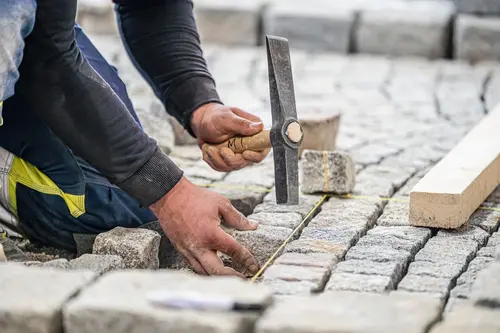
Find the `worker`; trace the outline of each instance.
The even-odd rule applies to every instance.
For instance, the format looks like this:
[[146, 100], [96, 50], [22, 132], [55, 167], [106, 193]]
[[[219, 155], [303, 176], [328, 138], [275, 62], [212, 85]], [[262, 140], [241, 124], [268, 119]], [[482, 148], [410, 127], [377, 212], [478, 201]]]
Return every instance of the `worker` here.
[[[0, 155], [4, 163], [1, 181], [0, 201], [10, 217], [1, 221], [9, 235], [21, 234], [33, 241], [57, 247], [75, 250], [74, 234], [96, 234], [120, 226], [133, 228], [157, 220], [172, 243], [198, 273], [212, 275], [243, 275], [230, 268], [225, 268], [216, 251], [223, 252], [242, 264], [248, 273], [256, 273], [258, 265], [253, 255], [220, 228], [222, 219], [228, 226], [241, 230], [254, 230], [258, 226], [250, 222], [230, 204], [229, 200], [218, 194], [196, 186], [186, 179], [181, 171], [143, 130], [116, 70], [105, 61], [80, 28], [75, 28], [76, 0], [38, 0], [35, 24], [25, 43], [19, 78], [15, 87], [15, 94], [4, 101], [3, 125], [0, 129]], [[203, 56], [193, 14], [193, 3], [188, 0], [115, 0], [117, 17], [124, 45], [133, 62], [170, 113], [202, 144], [206, 142], [218, 143], [236, 135], [253, 135], [264, 129], [260, 119], [239, 109], [225, 106], [221, 102]], [[219, 152], [215, 149], [209, 151], [204, 160], [217, 171], [231, 171], [262, 161], [269, 151], [235, 154], [228, 149]]]

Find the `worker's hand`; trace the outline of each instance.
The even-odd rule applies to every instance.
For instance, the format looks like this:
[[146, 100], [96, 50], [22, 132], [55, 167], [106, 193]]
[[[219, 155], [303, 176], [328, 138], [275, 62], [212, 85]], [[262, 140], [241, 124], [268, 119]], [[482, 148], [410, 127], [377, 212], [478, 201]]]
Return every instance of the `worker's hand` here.
[[[263, 124], [260, 118], [237, 108], [225, 106], [217, 103], [210, 103], [204, 105], [196, 110], [191, 117], [191, 127], [198, 140], [200, 149], [204, 143], [210, 143], [215, 144], [223, 142], [237, 135], [249, 136], [254, 135], [263, 130]], [[241, 154], [235, 154], [231, 149], [227, 148], [218, 149], [214, 148], [209, 148], [206, 155], [203, 156], [204, 160], [214, 169], [218, 171], [226, 172], [240, 169], [252, 164], [261, 162], [269, 153], [269, 149], [260, 152], [250, 151], [246, 151]]]
[[255, 274], [258, 270], [258, 263], [251, 253], [239, 244], [221, 228], [221, 217], [227, 226], [239, 230], [255, 230], [258, 226], [251, 223], [238, 211], [232, 205], [228, 199], [214, 192], [197, 187], [183, 177], [180, 182], [168, 193], [161, 199], [150, 207], [157, 217], [166, 235], [179, 252], [199, 274], [210, 275], [236, 275], [244, 278], [244, 275], [231, 268], [224, 266], [216, 251], [224, 253], [243, 266], [248, 273]]

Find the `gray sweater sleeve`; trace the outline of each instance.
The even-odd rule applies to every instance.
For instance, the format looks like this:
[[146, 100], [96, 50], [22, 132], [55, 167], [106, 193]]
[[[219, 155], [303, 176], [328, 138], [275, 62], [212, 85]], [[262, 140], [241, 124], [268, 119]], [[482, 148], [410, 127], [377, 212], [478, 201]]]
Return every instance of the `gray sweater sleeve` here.
[[158, 147], [155, 141], [140, 129], [124, 105], [108, 85], [92, 68], [75, 45], [73, 28], [75, 22], [76, 0], [38, 0], [37, 16], [33, 32], [26, 40], [24, 59], [20, 68], [21, 77], [16, 88], [16, 93], [22, 94], [34, 111], [69, 148], [91, 164], [112, 182], [133, 196], [144, 206], [148, 206], [155, 202], [175, 186], [182, 176], [182, 172]]

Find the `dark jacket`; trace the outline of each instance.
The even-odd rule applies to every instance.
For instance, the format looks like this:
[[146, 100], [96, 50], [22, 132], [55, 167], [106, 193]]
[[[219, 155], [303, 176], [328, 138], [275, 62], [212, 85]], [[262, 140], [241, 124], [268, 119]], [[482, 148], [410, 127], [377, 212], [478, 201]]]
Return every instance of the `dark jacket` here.
[[[134, 197], [144, 206], [150, 206], [175, 186], [182, 176], [182, 171], [160, 150], [155, 141], [142, 131], [110, 88], [86, 61], [75, 44], [73, 30], [77, 5], [76, 0], [39, 0], [34, 30], [26, 40], [24, 59], [20, 69], [21, 78], [16, 87], [16, 94], [22, 94], [42, 120], [78, 155], [85, 159], [112, 182]], [[134, 63], [166, 107], [167, 111], [189, 130], [190, 116], [195, 109], [208, 102], [220, 102], [213, 80], [208, 71], [202, 52], [193, 14], [193, 2], [188, 0], [115, 0], [119, 25], [125, 46]]]

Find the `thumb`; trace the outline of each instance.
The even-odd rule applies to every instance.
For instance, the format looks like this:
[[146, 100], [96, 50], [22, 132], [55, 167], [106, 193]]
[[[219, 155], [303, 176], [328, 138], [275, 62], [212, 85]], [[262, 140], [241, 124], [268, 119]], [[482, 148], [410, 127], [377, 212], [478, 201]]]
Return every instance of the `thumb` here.
[[253, 121], [239, 116], [231, 112], [231, 115], [227, 122], [225, 122], [226, 131], [233, 135], [238, 135], [249, 136], [254, 135], [262, 131], [264, 127], [262, 121]]

